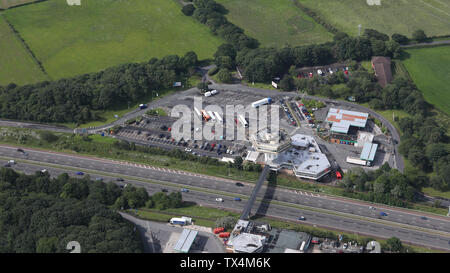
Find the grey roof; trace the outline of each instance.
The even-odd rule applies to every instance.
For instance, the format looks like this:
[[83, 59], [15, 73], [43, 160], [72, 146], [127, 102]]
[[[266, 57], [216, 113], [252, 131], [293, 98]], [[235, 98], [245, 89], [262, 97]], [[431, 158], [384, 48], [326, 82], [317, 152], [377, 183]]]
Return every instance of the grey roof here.
[[199, 231], [187, 229], [183, 229], [183, 230], [177, 242], [174, 247], [174, 250], [181, 252], [188, 253], [192, 244], [194, 241]]

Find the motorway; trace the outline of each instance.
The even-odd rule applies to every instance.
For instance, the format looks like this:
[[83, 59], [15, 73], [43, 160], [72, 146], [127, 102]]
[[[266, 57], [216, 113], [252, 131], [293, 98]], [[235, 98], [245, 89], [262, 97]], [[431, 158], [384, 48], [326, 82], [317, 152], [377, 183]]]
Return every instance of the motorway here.
[[[260, 191], [252, 213], [296, 221], [300, 215], [306, 218], [305, 224], [308, 224], [383, 238], [395, 236], [405, 242], [450, 251], [450, 218], [426, 213], [392, 207], [377, 205], [375, 211], [369, 209], [370, 203], [302, 191], [297, 191], [263, 186]], [[243, 183], [244, 187], [235, 186], [236, 181], [180, 171], [165, 169], [144, 165], [90, 157], [26, 149], [28, 157], [16, 151], [17, 148], [0, 145], [0, 163], [5, 162], [9, 159], [15, 159], [18, 163], [12, 168], [30, 173], [46, 168], [53, 176], [65, 172], [75, 176], [76, 171], [80, 170], [90, 174], [92, 178], [101, 177], [109, 181], [114, 181], [118, 177], [122, 177], [129, 183], [144, 187], [152, 194], [164, 188], [170, 191], [178, 191], [183, 187], [191, 189], [189, 193], [183, 193], [183, 199], [201, 204], [242, 212], [248, 198], [255, 184]], [[222, 197], [225, 202], [219, 203], [214, 200], [218, 197]], [[234, 197], [241, 197], [243, 202], [233, 201]], [[388, 214], [383, 217], [379, 216], [380, 210]]]

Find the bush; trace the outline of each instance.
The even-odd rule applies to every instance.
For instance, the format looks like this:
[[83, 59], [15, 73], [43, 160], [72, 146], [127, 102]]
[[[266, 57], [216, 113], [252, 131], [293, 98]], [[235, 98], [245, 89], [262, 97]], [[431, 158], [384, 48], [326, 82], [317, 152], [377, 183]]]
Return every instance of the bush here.
[[220, 69], [220, 70], [217, 74], [217, 78], [220, 82], [225, 83], [232, 83], [233, 79], [231, 73], [228, 69]]
[[408, 43], [409, 39], [409, 38], [403, 35], [399, 34], [393, 34], [391, 37], [394, 41], [400, 44], [404, 44]]
[[425, 40], [427, 37], [424, 31], [420, 29], [419, 29], [415, 31], [414, 31], [412, 35], [413, 39], [420, 42]]
[[185, 5], [182, 9], [182, 11], [186, 16], [190, 16], [194, 13], [195, 9], [194, 5], [192, 4], [187, 4], [189, 5]]
[[236, 222], [237, 222], [235, 218], [231, 216], [226, 216], [221, 218], [215, 221], [215, 227], [223, 227], [226, 229], [231, 229], [235, 226]]
[[219, 66], [218, 68], [217, 66], [213, 68], [208, 71], [208, 75], [211, 76], [215, 75], [219, 70]]

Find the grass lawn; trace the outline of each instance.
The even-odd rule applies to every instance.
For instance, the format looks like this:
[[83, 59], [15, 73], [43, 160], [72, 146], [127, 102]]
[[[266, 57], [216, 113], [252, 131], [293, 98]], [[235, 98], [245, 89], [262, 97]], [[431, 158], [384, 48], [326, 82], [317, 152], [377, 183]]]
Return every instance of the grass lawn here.
[[432, 196], [442, 197], [445, 198], [450, 199], [450, 191], [444, 192], [436, 190], [430, 187], [426, 187], [428, 188], [423, 188], [422, 191], [425, 194]]
[[179, 208], [171, 208], [164, 210], [142, 208], [137, 211], [139, 212], [131, 211], [139, 217], [144, 219], [157, 221], [162, 222], [168, 222], [169, 218], [185, 216], [190, 217], [193, 219], [195, 225], [210, 227], [215, 227], [215, 222], [216, 220], [226, 216], [232, 216], [239, 219], [239, 214], [237, 213], [219, 209], [200, 206], [192, 204], [188, 206]]
[[450, 46], [441, 46], [439, 47], [427, 48], [409, 49], [405, 51], [411, 56], [403, 61], [403, 62], [415, 84], [423, 93], [426, 100], [435, 106], [435, 107], [449, 115], [450, 115]]
[[410, 0], [406, 1], [394, 0], [381, 0], [381, 5], [375, 5], [369, 6], [366, 0], [342, 0], [338, 1], [322, 0], [299, 0], [302, 4], [316, 12], [324, 19], [339, 29], [352, 35], [358, 35], [358, 25], [361, 24], [363, 28], [369, 28], [374, 29], [390, 35], [394, 33], [399, 33], [411, 37], [413, 32], [418, 29], [423, 29], [428, 36], [445, 35], [450, 34], [450, 6], [446, 0]]
[[40, 69], [38, 65], [34, 60], [31, 55], [26, 49], [24, 44], [19, 39], [12, 31], [4, 19], [1, 12], [0, 15], [0, 85], [6, 85], [13, 82], [20, 85], [22, 84], [33, 83], [46, 80], [46, 76]]
[[36, 1], [37, 0], [0, 0], [0, 9], [5, 9], [19, 5]]
[[238, 0], [215, 0], [224, 5], [229, 11], [227, 17], [231, 22], [244, 29], [248, 35], [255, 38], [261, 42], [262, 46], [270, 46], [281, 47], [288, 44], [294, 46], [309, 44], [322, 43], [332, 40], [332, 35], [324, 28], [296, 7], [291, 0], [248, 0], [244, 1]]
[[185, 16], [181, 11], [181, 7], [176, 0], [129, 0], [125, 1], [105, 0], [82, 0], [81, 6], [69, 6], [64, 0], [49, 0], [43, 2], [4, 11], [4, 14], [21, 34], [37, 57], [43, 64], [52, 79], [68, 77], [101, 70], [111, 66], [126, 63], [147, 61], [153, 57], [161, 57], [171, 54], [182, 55], [191, 50], [196, 52], [200, 59], [211, 57], [221, 43], [221, 39], [211, 34], [207, 26], [200, 24], [190, 17]]

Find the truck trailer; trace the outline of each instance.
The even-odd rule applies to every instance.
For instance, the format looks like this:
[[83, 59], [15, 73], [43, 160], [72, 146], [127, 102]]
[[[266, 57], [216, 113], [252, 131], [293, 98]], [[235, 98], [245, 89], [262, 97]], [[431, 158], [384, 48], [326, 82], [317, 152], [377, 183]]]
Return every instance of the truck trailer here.
[[269, 97], [268, 98], [262, 99], [252, 103], [252, 107], [255, 108], [257, 108], [263, 105], [272, 103], [272, 99]]
[[353, 164], [362, 165], [362, 166], [366, 166], [368, 165], [368, 161], [362, 160], [357, 158], [347, 157], [346, 160], [346, 162]]

